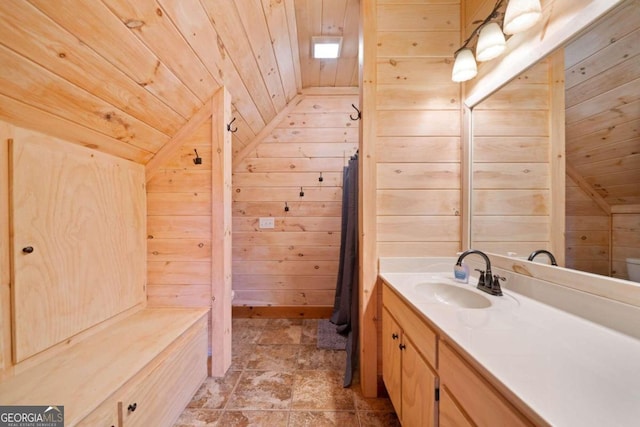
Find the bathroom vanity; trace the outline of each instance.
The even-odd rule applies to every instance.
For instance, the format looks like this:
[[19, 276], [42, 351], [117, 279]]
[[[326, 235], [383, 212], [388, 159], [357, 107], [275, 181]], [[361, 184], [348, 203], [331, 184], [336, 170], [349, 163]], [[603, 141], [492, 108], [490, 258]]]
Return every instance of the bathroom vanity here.
[[[634, 425], [640, 417], [640, 311], [637, 300], [640, 288], [632, 283], [509, 258], [491, 255], [493, 270], [507, 279], [503, 283], [504, 296], [493, 296], [476, 290], [477, 275], [472, 275], [468, 285], [453, 281], [454, 258], [389, 258], [380, 260], [383, 300], [382, 329], [383, 377], [393, 403], [403, 426], [452, 425], [578, 425], [583, 426]], [[575, 287], [590, 280], [589, 291], [577, 290], [563, 282], [572, 281]], [[476, 257], [467, 257], [472, 269], [484, 267]]]

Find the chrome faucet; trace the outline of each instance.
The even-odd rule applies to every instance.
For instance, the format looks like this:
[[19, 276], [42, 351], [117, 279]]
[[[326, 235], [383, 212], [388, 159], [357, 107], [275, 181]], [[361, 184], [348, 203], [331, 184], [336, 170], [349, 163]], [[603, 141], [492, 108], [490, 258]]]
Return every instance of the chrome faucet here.
[[559, 266], [558, 265], [554, 256], [550, 251], [542, 249], [533, 252], [529, 255], [528, 260], [529, 261], [533, 261], [536, 256], [540, 254], [546, 254], [550, 260], [551, 261], [551, 265], [555, 266]]
[[479, 280], [476, 288], [495, 296], [503, 296], [499, 282], [501, 280], [503, 281], [507, 279], [498, 275], [492, 275], [490, 258], [483, 252], [478, 250], [470, 249], [460, 255], [456, 263], [457, 267], [462, 265], [462, 260], [467, 256], [471, 254], [477, 254], [484, 258], [486, 265], [486, 270], [475, 269], [480, 273]]

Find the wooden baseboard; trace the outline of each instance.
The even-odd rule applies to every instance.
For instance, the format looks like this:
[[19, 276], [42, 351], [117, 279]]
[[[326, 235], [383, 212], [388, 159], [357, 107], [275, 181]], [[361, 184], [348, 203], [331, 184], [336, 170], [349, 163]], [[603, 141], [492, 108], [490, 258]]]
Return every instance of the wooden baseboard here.
[[333, 308], [328, 306], [254, 306], [232, 306], [232, 318], [304, 318], [317, 319], [328, 318], [332, 315]]

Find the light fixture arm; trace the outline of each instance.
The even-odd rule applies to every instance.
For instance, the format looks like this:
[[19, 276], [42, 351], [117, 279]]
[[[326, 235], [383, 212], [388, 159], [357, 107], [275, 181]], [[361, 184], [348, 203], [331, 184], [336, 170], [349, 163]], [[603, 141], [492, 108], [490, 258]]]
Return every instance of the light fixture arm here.
[[482, 27], [491, 21], [499, 17], [500, 15], [499, 11], [503, 4], [505, 0], [498, 0], [491, 13], [483, 20], [481, 24], [476, 27], [468, 38], [464, 42], [460, 48], [454, 52], [454, 57], [462, 50], [466, 48], [473, 38], [478, 34]]

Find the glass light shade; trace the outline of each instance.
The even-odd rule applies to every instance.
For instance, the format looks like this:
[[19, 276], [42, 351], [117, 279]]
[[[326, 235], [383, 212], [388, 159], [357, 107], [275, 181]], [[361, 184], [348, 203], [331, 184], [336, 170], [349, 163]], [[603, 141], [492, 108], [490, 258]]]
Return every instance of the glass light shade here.
[[538, 22], [542, 15], [540, 0], [510, 0], [506, 9], [503, 26], [504, 33], [510, 35], [525, 31]]
[[463, 82], [474, 78], [477, 74], [477, 65], [473, 53], [470, 49], [466, 48], [459, 51], [456, 55], [452, 73], [452, 80], [455, 82]]
[[488, 23], [481, 28], [476, 49], [476, 59], [481, 62], [493, 59], [499, 56], [506, 49], [506, 43], [504, 35], [499, 25], [495, 22]]

